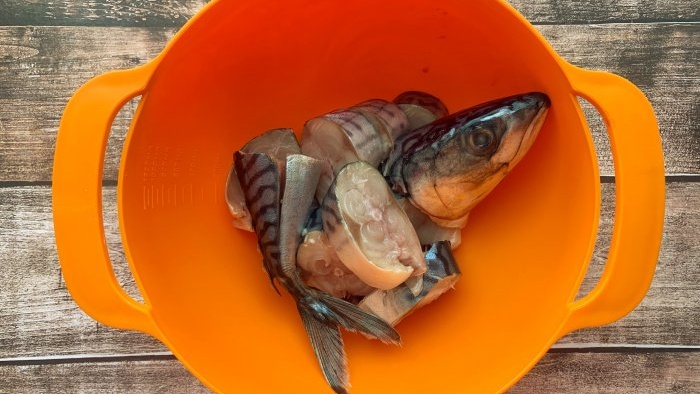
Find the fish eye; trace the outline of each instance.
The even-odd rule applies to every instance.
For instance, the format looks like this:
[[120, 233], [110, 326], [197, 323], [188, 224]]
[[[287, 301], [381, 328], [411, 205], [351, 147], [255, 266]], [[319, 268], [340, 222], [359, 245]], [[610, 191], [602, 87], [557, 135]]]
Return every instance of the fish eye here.
[[489, 149], [494, 143], [496, 139], [493, 131], [486, 129], [482, 128], [478, 128], [472, 132], [469, 136], [469, 141], [473, 148], [479, 151], [485, 151]]

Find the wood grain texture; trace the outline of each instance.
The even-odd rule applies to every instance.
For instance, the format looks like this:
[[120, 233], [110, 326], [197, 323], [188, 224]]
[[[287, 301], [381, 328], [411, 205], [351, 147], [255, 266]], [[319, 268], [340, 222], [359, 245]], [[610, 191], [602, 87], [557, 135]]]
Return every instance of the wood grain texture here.
[[[176, 31], [168, 28], [0, 27], [0, 151], [0, 181], [50, 181], [53, 149], [61, 114], [67, 101], [77, 88], [91, 77], [112, 69], [126, 69], [142, 64], [155, 57]], [[697, 66], [700, 55], [700, 24], [613, 25], [595, 26], [540, 26], [541, 31], [565, 58], [582, 67], [609, 70], [629, 78], [647, 94], [656, 110], [662, 132], [667, 174], [700, 174], [700, 83], [700, 71]], [[135, 108], [133, 102], [126, 106], [114, 123], [116, 134], [111, 137], [105, 170], [105, 179], [116, 179], [118, 158], [123, 137]], [[600, 152], [602, 175], [613, 175], [609, 152]], [[605, 131], [600, 120], [592, 122], [592, 130], [595, 140], [600, 141]], [[594, 120], [596, 115], [594, 111], [587, 111]]]
[[700, 20], [700, 7], [692, 1], [682, 0], [594, 0], [572, 1], [548, 0], [508, 0], [512, 5], [534, 24], [590, 24], [628, 22], [657, 22], [696, 21]]
[[[0, 282], [3, 286], [0, 296], [0, 358], [74, 354], [124, 354], [164, 350], [162, 345], [142, 334], [111, 329], [97, 323], [80, 311], [67, 292], [62, 281], [54, 243], [50, 203], [50, 189], [46, 187], [17, 187], [13, 188], [0, 188]], [[700, 248], [697, 242], [700, 225], [700, 183], [669, 184], [664, 240], [656, 276], [647, 296], [640, 306], [623, 320], [609, 326], [575, 332], [561, 341], [563, 345], [576, 343], [700, 345], [700, 311], [697, 307], [700, 302]], [[115, 211], [115, 188], [109, 186], [105, 191], [105, 210], [110, 213], [105, 216], [107, 243], [120, 281], [130, 294], [138, 298], [138, 291], [131, 277], [120, 248]], [[606, 252], [605, 246], [609, 241], [609, 230], [603, 230], [585, 289], [590, 289], [600, 276]], [[601, 215], [605, 218], [612, 217], [611, 204], [606, 204], [607, 208]], [[607, 185], [604, 193], [609, 196], [613, 190]]]
[[212, 393], [207, 389], [176, 360], [167, 361], [139, 361], [100, 363], [63, 364], [20, 366], [0, 366], [1, 393], [43, 393], [70, 394], [79, 393], [83, 394], [96, 393], [137, 393], [141, 394], [156, 393], [170, 394], [181, 393]]
[[[0, 25], [28, 25], [115, 26], [180, 26], [203, 6], [208, 0], [129, 1], [125, 0], [100, 0], [85, 2], [66, 0], [49, 1], [45, 0], [28, 2], [19, 0], [2, 0], [0, 4]], [[542, 0], [510, 0], [511, 4], [534, 24], [582, 24], [624, 22], [651, 22], [696, 21], [700, 20], [699, 7], [693, 1], [681, 0], [654, 1], [636, 0], [594, 0], [572, 1]]]
[[[700, 23], [680, 25], [662, 24], [584, 26], [543, 26], [537, 27], [562, 57], [573, 64], [587, 69], [604, 70], [618, 74], [628, 79], [643, 91], [656, 111], [665, 155], [666, 174], [683, 173], [697, 174], [700, 169], [700, 73], [700, 39]], [[589, 110], [586, 116], [594, 121], [590, 124], [596, 144], [602, 143], [605, 127], [595, 111]], [[613, 175], [609, 152], [599, 152], [602, 175]]]
[[[132, 68], [154, 58], [181, 26], [209, 0], [90, 0], [0, 0], [0, 393], [100, 393], [104, 392], [171, 393], [209, 393], [178, 361], [163, 355], [164, 346], [143, 334], [111, 329], [92, 320], [75, 305], [63, 283], [54, 245], [50, 195], [52, 157], [59, 120], [66, 102], [77, 88], [91, 77], [109, 70]], [[583, 68], [608, 70], [628, 78], [645, 92], [656, 109], [662, 133], [667, 175], [683, 174], [667, 187], [666, 226], [656, 275], [648, 294], [637, 309], [616, 324], [574, 332], [557, 343], [559, 348], [545, 356], [511, 393], [700, 393], [700, 284], [700, 182], [700, 148], [700, 8], [695, 0], [593, 0], [571, 1], [541, 0], [511, 0], [512, 5], [530, 19], [563, 57]], [[141, 299], [120, 248], [115, 208], [115, 187], [106, 187], [104, 196], [107, 243], [119, 282], [133, 298]], [[594, 287], [604, 267], [612, 226], [614, 186], [606, 183], [603, 188], [601, 231], [589, 271], [580, 290], [582, 296]], [[130, 101], [115, 119], [105, 161], [105, 179], [114, 184], [123, 137], [139, 100]], [[583, 103], [597, 147], [608, 147], [603, 122], [590, 105]], [[612, 175], [611, 155], [606, 148], [598, 153], [603, 175]], [[597, 348], [622, 344], [625, 348], [605, 348], [603, 353], [587, 353], [586, 346]], [[634, 344], [649, 345], [651, 352], [633, 348]], [[32, 362], [17, 361], [20, 357], [38, 357]], [[102, 362], [80, 356], [95, 354]], [[678, 352], [677, 345], [695, 346]], [[143, 353], [145, 357], [124, 356]]]
[[[90, 78], [113, 69], [128, 69], [142, 64], [156, 56], [174, 33], [175, 29], [137, 29], [102, 28], [96, 29], [66, 27], [56, 28], [13, 27], [0, 29], [0, 181], [50, 181], [53, 161], [53, 150], [60, 119], [67, 101], [78, 88]], [[123, 137], [136, 107], [132, 101], [114, 121], [113, 130], [105, 173], [108, 179], [116, 179], [116, 163], [120, 153]]]
[[508, 392], [512, 394], [523, 393], [600, 393], [621, 394], [696, 393], [700, 392], [700, 353], [667, 353], [607, 354], [548, 354], [536, 365], [537, 366]]
[[[66, 290], [58, 261], [54, 237], [51, 204], [51, 192], [49, 187], [29, 187], [25, 188], [0, 188], [0, 285], [0, 358], [39, 355], [98, 353], [129, 353], [165, 350], [159, 342], [143, 334], [112, 329], [96, 322], [79, 309]], [[113, 187], [107, 189], [104, 195], [105, 221], [105, 232], [116, 275], [120, 283], [132, 296], [138, 295], [138, 291], [124, 258], [121, 248], [115, 207], [116, 203], [116, 191]]]
[[[664, 353], [608, 354], [586, 353], [548, 354], [536, 365], [534, 369], [512, 388], [508, 393], [572, 393], [581, 394], [605, 393], [618, 394], [697, 393], [700, 389], [700, 353]], [[159, 360], [155, 361], [140, 361], [12, 366], [0, 366], [0, 380], [4, 382], [0, 392], [17, 393], [81, 393], [85, 394], [110, 392], [141, 393], [203, 394], [210, 392], [176, 360]]]
[[[666, 189], [665, 227], [655, 275], [648, 293], [637, 308], [625, 318], [606, 326], [576, 331], [561, 339], [560, 343], [644, 343], [695, 345], [700, 344], [700, 269], [700, 259], [700, 228], [697, 223], [700, 223], [700, 183], [669, 183]], [[600, 227], [595, 250], [585, 279], [581, 286], [579, 297], [588, 293], [597, 283], [605, 267], [612, 231], [615, 205], [614, 184], [603, 184]]]
[[175, 0], [159, 1], [137, 0], [114, 0], [80, 1], [61, 0], [55, 1], [40, 0], [31, 2], [19, 0], [0, 0], [0, 25], [17, 26], [17, 25], [74, 26], [181, 26], [205, 4], [208, 0]]

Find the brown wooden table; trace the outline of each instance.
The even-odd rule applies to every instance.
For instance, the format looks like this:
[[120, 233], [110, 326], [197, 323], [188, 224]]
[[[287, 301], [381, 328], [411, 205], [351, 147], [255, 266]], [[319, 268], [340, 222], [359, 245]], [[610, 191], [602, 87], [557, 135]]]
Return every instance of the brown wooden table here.
[[[72, 301], [63, 284], [55, 249], [51, 212], [51, 174], [53, 149], [59, 120], [66, 101], [79, 86], [93, 76], [109, 70], [131, 68], [153, 58], [183, 23], [203, 6], [204, 0], [96, 0], [87, 2], [71, 0], [36, 1], [0, 0], [0, 392], [99, 393], [175, 393], [208, 392], [161, 344], [142, 334], [111, 329], [88, 318]], [[700, 2], [696, 0], [621, 1], [605, 0], [512, 0], [513, 5], [526, 15], [566, 59], [585, 68], [610, 70], [631, 80], [649, 96], [657, 112], [664, 144], [667, 181], [666, 227], [656, 276], [645, 300], [627, 318], [608, 326], [580, 331], [563, 338], [511, 392], [518, 393], [700, 393]], [[118, 278], [130, 294], [139, 297], [119, 249], [114, 200], [119, 148], [136, 105], [132, 100], [115, 120], [105, 166], [105, 221]], [[600, 153], [604, 185], [602, 235], [581, 294], [593, 288], [603, 268], [614, 206], [613, 172], [609, 153]], [[604, 126], [586, 103], [596, 144], [606, 146]]]

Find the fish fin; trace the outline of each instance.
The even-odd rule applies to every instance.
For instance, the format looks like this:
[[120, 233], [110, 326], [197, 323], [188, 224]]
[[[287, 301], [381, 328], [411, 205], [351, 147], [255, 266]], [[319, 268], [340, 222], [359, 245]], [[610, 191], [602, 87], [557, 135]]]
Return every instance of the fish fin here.
[[298, 309], [306, 330], [313, 349], [321, 368], [323, 374], [327, 382], [336, 393], [341, 394], [347, 394], [347, 388], [349, 384], [349, 379], [347, 371], [347, 361], [343, 346], [343, 342], [340, 331], [337, 325], [329, 322], [323, 322], [317, 319], [309, 310], [299, 307]]
[[391, 325], [375, 315], [363, 310], [351, 303], [321, 291], [315, 291], [317, 297], [326, 305], [333, 315], [329, 317], [348, 330], [356, 332], [364, 333], [385, 343], [397, 344], [401, 343], [400, 335]]

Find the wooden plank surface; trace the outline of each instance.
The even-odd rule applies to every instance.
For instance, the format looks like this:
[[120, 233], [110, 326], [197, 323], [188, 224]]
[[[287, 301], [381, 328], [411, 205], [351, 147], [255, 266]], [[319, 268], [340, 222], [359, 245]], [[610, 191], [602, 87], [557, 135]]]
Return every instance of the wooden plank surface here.
[[548, 354], [539, 362], [536, 367], [510, 390], [510, 394], [557, 393], [580, 393], [641, 394], [679, 393], [695, 394], [700, 392], [700, 352], [691, 353], [580, 353]]
[[[97, 0], [85, 2], [79, 2], [68, 0], [42, 1], [1, 0], [0, 5], [0, 25], [70, 25], [83, 26], [87, 25], [100, 26], [180, 26], [204, 4], [207, 0], [176, 0], [158, 1], [136, 0]], [[511, 0], [509, 2], [534, 24], [586, 24], [620, 22], [645, 22], [696, 21], [700, 20], [700, 12], [696, 2], [684, 0], [651, 1], [637, 0], [594, 0], [572, 1], [544, 0]]]
[[[67, 100], [79, 86], [93, 76], [112, 69], [127, 69], [142, 64], [156, 56], [176, 30], [171, 28], [96, 28], [74, 27], [0, 27], [0, 114], [0, 181], [50, 181], [53, 147], [60, 117]], [[621, 74], [637, 84], [648, 96], [656, 109], [664, 142], [667, 174], [700, 174], [700, 83], [700, 70], [697, 66], [700, 61], [700, 23], [694, 24], [663, 24], [583, 26], [540, 26], [542, 32], [565, 58], [582, 67], [607, 70]], [[131, 103], [115, 121], [115, 128], [123, 131], [112, 137], [105, 173], [106, 179], [116, 180], [118, 158], [123, 132], [127, 127], [136, 106]], [[601, 152], [603, 175], [613, 175], [609, 152]], [[596, 141], [600, 141], [605, 129], [598, 121], [593, 131]]]
[[23, 25], [35, 25], [84, 26], [88, 25], [103, 26], [181, 26], [205, 4], [208, 0], [169, 0], [165, 1], [131, 0], [74, 1], [68, 0], [43, 1], [0, 0], [0, 25], [12, 26]]
[[[114, 330], [95, 322], [78, 309], [63, 286], [54, 243], [50, 201], [50, 183], [53, 147], [61, 113], [70, 95], [90, 77], [109, 70], [130, 68], [151, 60], [190, 16], [202, 7], [208, 0], [97, 0], [86, 2], [71, 0], [36, 1], [0, 0], [0, 393], [149, 392], [208, 393], [158, 342], [140, 333]], [[700, 39], [700, 8], [695, 0], [584, 0], [580, 1], [512, 0], [512, 4], [530, 19], [563, 57], [582, 68], [610, 70], [629, 79], [645, 92], [656, 109], [662, 133], [668, 178], [666, 224], [657, 273], [645, 300], [629, 316], [612, 325], [580, 331], [563, 338], [511, 392], [518, 393], [624, 393], [700, 393], [700, 308], [700, 199]], [[603, 212], [597, 249], [580, 293], [585, 294], [596, 284], [604, 266], [611, 229], [614, 187], [607, 183], [603, 188]], [[114, 206], [114, 186], [107, 187], [105, 197], [107, 242], [119, 280], [131, 296], [140, 297], [120, 250]], [[130, 101], [115, 121], [106, 159], [106, 180], [114, 184], [121, 142], [137, 102]], [[607, 145], [602, 123], [588, 104], [584, 105], [597, 147]], [[611, 154], [600, 152], [602, 175], [612, 176]]]
[[[673, 182], [667, 185], [666, 197], [665, 227], [655, 276], [647, 295], [632, 313], [617, 322], [601, 327], [576, 331], [561, 339], [560, 344], [588, 343], [589, 342], [615, 344], [663, 344], [694, 345], [700, 344], [700, 267], [700, 249], [698, 225], [700, 221], [700, 183]], [[590, 292], [597, 283], [603, 271], [607, 258], [612, 231], [615, 203], [614, 184], [602, 184], [601, 223], [595, 250], [585, 279], [581, 286], [578, 298]]]
[[[586, 394], [591, 393], [638, 394], [681, 393], [694, 394], [700, 391], [700, 352], [663, 353], [646, 353], [619, 354], [593, 353], [551, 353], [546, 355], [535, 368], [511, 389], [509, 393], [569, 393]], [[176, 360], [156, 360], [151, 361], [94, 362], [34, 365], [0, 365], [0, 378], [4, 384], [0, 392], [25, 393], [78, 393], [89, 394], [122, 392], [127, 393], [186, 393], [190, 394], [211, 392], [203, 386]]]
[[[165, 350], [158, 342], [142, 334], [112, 329], [97, 323], [80, 311], [67, 292], [62, 281], [54, 243], [51, 219], [50, 188], [41, 186], [0, 188], [0, 283], [4, 284], [0, 297], [0, 358], [54, 355], [139, 353]], [[671, 183], [668, 187], [666, 226], [658, 269], [649, 293], [639, 307], [625, 318], [609, 326], [578, 331], [562, 339], [561, 345], [565, 347], [580, 344], [625, 344], [700, 345], [700, 265], [700, 247], [697, 241], [697, 229], [700, 225], [700, 183]], [[137, 290], [120, 249], [115, 207], [115, 187], [108, 187], [105, 192], [106, 232], [111, 255], [117, 268], [116, 276], [131, 295], [138, 295]], [[605, 219], [599, 243], [588, 278], [583, 286], [584, 293], [594, 286], [602, 271], [610, 237], [610, 219]], [[611, 218], [614, 206], [607, 202], [602, 217]], [[612, 199], [612, 185], [604, 185], [606, 200]]]

